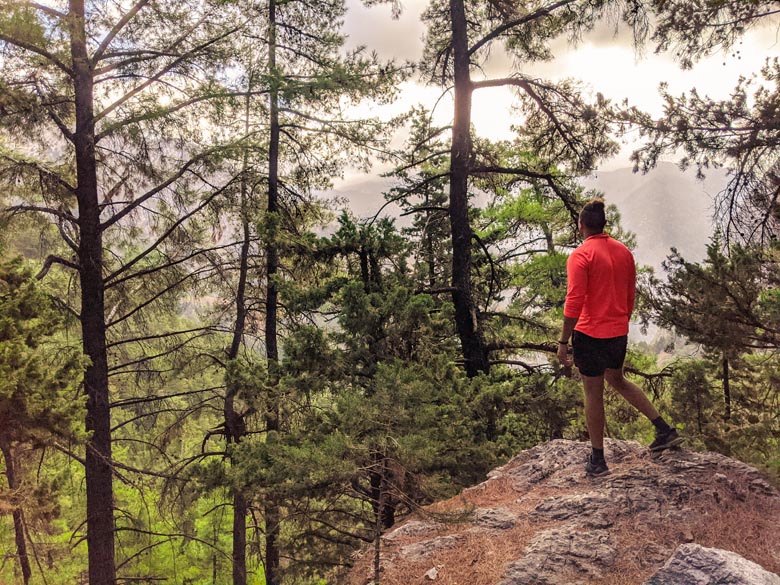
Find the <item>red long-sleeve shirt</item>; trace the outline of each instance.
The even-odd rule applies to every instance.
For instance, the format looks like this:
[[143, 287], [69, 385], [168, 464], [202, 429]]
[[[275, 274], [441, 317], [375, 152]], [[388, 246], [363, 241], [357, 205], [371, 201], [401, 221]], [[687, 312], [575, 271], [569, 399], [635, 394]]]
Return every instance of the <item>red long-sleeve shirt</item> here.
[[575, 329], [589, 336], [597, 338], [611, 338], [628, 334], [629, 320], [635, 303], [636, 269], [633, 256], [627, 247], [605, 233], [591, 236], [568, 257], [567, 264], [568, 285], [564, 311], [564, 316], [578, 319]]

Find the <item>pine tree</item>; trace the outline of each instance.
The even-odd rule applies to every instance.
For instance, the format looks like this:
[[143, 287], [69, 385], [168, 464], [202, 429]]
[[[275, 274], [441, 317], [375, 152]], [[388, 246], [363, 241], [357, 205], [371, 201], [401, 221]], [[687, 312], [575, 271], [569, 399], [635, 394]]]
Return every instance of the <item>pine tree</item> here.
[[[599, 159], [610, 155], [616, 147], [607, 134], [617, 121], [613, 106], [600, 96], [592, 103], [587, 103], [574, 83], [567, 81], [556, 84], [534, 79], [517, 72], [505, 78], [473, 80], [472, 73], [499, 39], [519, 64], [549, 57], [548, 41], [564, 34], [576, 35], [590, 28], [610, 11], [625, 19], [641, 37], [645, 22], [641, 2], [583, 2], [567, 0], [551, 4], [448, 1], [435, 0], [424, 14], [429, 26], [422, 69], [428, 79], [445, 87], [453, 86], [454, 104], [449, 167], [449, 212], [452, 241], [452, 291], [458, 335], [461, 341], [466, 371], [472, 376], [490, 369], [489, 349], [472, 280], [474, 233], [470, 217], [470, 185], [473, 177], [504, 174], [542, 183], [546, 189], [558, 196], [572, 215], [576, 216], [575, 202], [562, 184], [562, 179], [590, 171]], [[476, 148], [471, 127], [472, 93], [477, 90], [500, 86], [513, 87], [518, 91], [526, 121], [518, 130], [517, 151], [535, 153], [537, 165], [524, 164], [514, 167], [496, 165]]]
[[0, 450], [4, 460], [8, 491], [3, 498], [12, 508], [16, 545], [23, 583], [29, 583], [32, 573], [26, 534], [25, 508], [34, 514], [50, 508], [51, 502], [36, 501], [36, 493], [25, 471], [33, 454], [28, 448], [23, 459], [16, 454], [26, 445], [37, 452], [60, 441], [82, 442], [85, 438], [79, 427], [84, 407], [83, 401], [76, 398], [79, 382], [86, 364], [78, 348], [70, 346], [56, 336], [62, 327], [62, 320], [50, 299], [34, 279], [31, 269], [24, 266], [21, 259], [3, 259], [0, 268], [0, 381]]
[[[236, 66], [242, 75], [232, 93], [242, 94], [241, 115], [244, 127], [235, 130], [244, 138], [234, 163], [241, 167], [240, 201], [227, 208], [236, 218], [237, 231], [242, 234], [235, 285], [226, 303], [234, 313], [228, 363], [240, 369], [263, 361], [265, 377], [256, 381], [255, 393], [266, 394], [263, 400], [244, 387], [226, 387], [224, 436], [233, 445], [253, 434], [274, 435], [289, 431], [284, 419], [284, 391], [278, 390], [280, 346], [303, 316], [287, 309], [283, 296], [287, 281], [308, 280], [306, 251], [308, 232], [323, 216], [322, 205], [315, 199], [315, 190], [327, 188], [346, 163], [366, 165], [370, 151], [383, 148], [392, 125], [374, 119], [352, 119], [347, 108], [364, 100], [384, 101], [393, 97], [395, 83], [404, 76], [402, 68], [381, 61], [361, 48], [343, 54], [344, 36], [338, 31], [345, 6], [341, 0], [326, 0], [315, 2], [241, 2], [247, 20], [236, 39]], [[234, 536], [233, 541], [234, 583], [246, 582], [245, 545], [247, 541], [245, 515], [261, 505], [264, 530], [264, 570], [267, 583], [278, 583], [281, 578], [279, 538], [285, 511], [275, 503], [270, 490], [251, 503], [252, 492], [243, 493], [234, 485]]]
[[728, 257], [724, 252], [720, 238], [714, 237], [708, 248], [708, 258], [702, 263], [687, 262], [675, 251], [663, 265], [669, 277], [665, 282], [654, 281], [655, 287], [647, 298], [655, 320], [658, 324], [675, 330], [695, 343], [700, 344], [715, 356], [722, 382], [725, 420], [731, 419], [732, 401], [730, 378], [732, 366], [746, 353], [771, 351], [777, 348], [779, 324], [777, 320], [778, 303], [775, 294], [778, 286], [776, 252], [754, 247], [732, 246]]
[[[122, 369], [123, 364], [110, 364], [114, 348], [145, 336], [126, 336], [122, 328], [151, 306], [170, 299], [170, 292], [204, 274], [203, 267], [179, 273], [184, 264], [197, 258], [203, 247], [186, 248], [194, 234], [185, 228], [225, 187], [209, 182], [214, 152], [196, 129], [203, 117], [203, 105], [218, 97], [210, 83], [221, 43], [234, 32], [223, 3], [193, 5], [187, 2], [169, 2], [159, 11], [143, 0], [118, 13], [111, 2], [74, 0], [45, 6], [37, 3], [2, 2], [0, 40], [7, 56], [3, 61], [3, 85], [10, 88], [11, 115], [3, 117], [2, 171], [23, 203], [11, 206], [10, 211], [44, 213], [58, 226], [66, 254], [54, 249], [47, 258], [41, 276], [55, 263], [79, 272], [79, 308], [84, 352], [91, 361], [83, 377], [87, 401], [86, 427], [91, 433], [86, 452], [87, 528], [90, 582], [96, 585], [115, 583], [114, 516], [110, 370]], [[136, 248], [117, 245], [125, 236], [138, 242], [130, 220], [149, 209], [146, 225], [160, 230]], [[148, 296], [129, 306], [121, 297], [134, 278]], [[19, 138], [13, 150], [10, 137]]]
[[[776, 59], [767, 59], [762, 72], [740, 78], [728, 99], [715, 100], [692, 89], [688, 94], [673, 97], [662, 84], [661, 91], [664, 102], [664, 114], [658, 121], [634, 111], [630, 117], [649, 141], [633, 154], [636, 168], [646, 171], [653, 167], [664, 153], [682, 152], [681, 167], [694, 166], [701, 177], [711, 168], [726, 167], [730, 174], [727, 187], [717, 195], [715, 202], [716, 218], [726, 243], [767, 243], [780, 237], [780, 214], [777, 147], [780, 142], [776, 122], [780, 105], [780, 66]], [[682, 68], [689, 68], [700, 59], [719, 51], [731, 50], [739, 54], [735, 46], [746, 31], [765, 22], [776, 14], [780, 4], [775, 0], [763, 0], [751, 2], [722, 2], [714, 0], [653, 0], [652, 7], [658, 20], [653, 36], [659, 51], [672, 49]]]

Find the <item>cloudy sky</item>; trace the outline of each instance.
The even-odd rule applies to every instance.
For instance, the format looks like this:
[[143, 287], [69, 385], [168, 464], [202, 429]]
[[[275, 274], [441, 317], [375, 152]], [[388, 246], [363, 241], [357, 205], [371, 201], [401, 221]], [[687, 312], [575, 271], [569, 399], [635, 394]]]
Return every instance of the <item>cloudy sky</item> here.
[[[528, 68], [524, 73], [552, 80], [567, 78], [579, 79], [589, 87], [616, 101], [624, 99], [656, 116], [661, 114], [662, 104], [658, 91], [658, 84], [664, 80], [675, 95], [695, 87], [702, 93], [717, 99], [727, 97], [741, 75], [748, 75], [759, 70], [767, 57], [780, 57], [780, 33], [777, 20], [751, 30], [731, 53], [716, 55], [702, 61], [692, 71], [684, 71], [667, 55], [654, 55], [650, 49], [639, 55], [631, 45], [630, 35], [615, 36], [612, 28], [605, 26], [585, 37], [577, 47], [569, 47], [564, 39], [552, 46], [555, 60]], [[363, 45], [387, 58], [418, 60], [422, 51], [424, 27], [419, 18], [428, 1], [424, 0], [402, 0], [403, 11], [399, 19], [392, 20], [389, 6], [364, 8], [359, 0], [348, 0], [349, 9], [344, 23], [350, 46]], [[495, 88], [476, 91], [473, 104], [473, 122], [478, 133], [489, 138], [510, 138], [512, 94], [508, 89]], [[403, 111], [413, 104], [420, 103], [432, 108], [441, 95], [441, 89], [410, 82], [405, 85], [398, 103], [386, 109], [387, 113]], [[511, 61], [498, 55], [486, 66], [486, 74], [492, 77], [501, 77], [511, 72]], [[451, 120], [452, 102], [445, 96], [438, 105], [435, 120], [444, 125]], [[630, 143], [617, 158], [604, 164], [603, 170], [629, 166]]]

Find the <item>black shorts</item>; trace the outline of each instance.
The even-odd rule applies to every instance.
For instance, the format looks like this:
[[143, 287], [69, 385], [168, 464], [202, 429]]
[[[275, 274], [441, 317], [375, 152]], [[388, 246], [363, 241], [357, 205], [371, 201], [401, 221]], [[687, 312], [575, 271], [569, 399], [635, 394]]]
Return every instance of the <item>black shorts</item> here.
[[611, 338], [594, 338], [575, 330], [572, 337], [573, 361], [583, 376], [596, 377], [603, 375], [606, 369], [622, 369], [627, 349], [627, 335]]

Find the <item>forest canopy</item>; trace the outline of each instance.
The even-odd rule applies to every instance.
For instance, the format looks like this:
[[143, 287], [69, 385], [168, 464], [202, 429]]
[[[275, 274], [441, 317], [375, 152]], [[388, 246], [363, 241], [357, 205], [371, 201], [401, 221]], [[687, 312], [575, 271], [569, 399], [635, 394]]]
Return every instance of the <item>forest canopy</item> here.
[[[661, 272], [643, 267], [635, 321], [650, 331], [633, 342], [625, 369], [684, 433], [692, 448], [722, 451], [780, 478], [780, 169], [780, 64], [768, 53], [761, 71], [744, 71], [727, 98], [714, 99], [696, 87], [678, 95], [659, 77], [663, 113], [649, 113], [571, 78], [536, 75], [563, 44], [575, 53], [590, 33], [614, 30], [613, 44], [629, 38], [638, 60], [652, 50], [689, 70], [703, 59], [736, 52], [746, 33], [775, 22], [779, 1], [659, 0], [429, 0], [419, 16], [424, 36], [417, 59], [404, 61], [349, 42], [344, 22], [358, 9], [400, 17], [408, 7], [390, 0], [53, 0], [0, 0], [0, 449], [5, 480], [0, 486], [0, 582], [32, 583], [320, 584], [337, 582], [360, 548], [381, 549], [381, 534], [410, 512], [475, 483], [519, 450], [556, 438], [586, 439], [580, 386], [555, 359], [566, 290], [566, 258], [581, 242], [576, 215], [594, 193], [584, 182], [632, 142], [635, 171], [645, 172], [670, 159], [701, 176], [721, 169], [727, 181], [714, 200], [707, 257], [691, 260], [672, 248]], [[476, 97], [501, 88], [515, 103], [498, 139], [475, 131]], [[650, 423], [608, 397], [609, 435], [649, 443]], [[374, 179], [365, 199], [379, 202], [365, 215], [338, 190], [345, 175], [359, 172]], [[620, 208], [608, 207], [610, 234], [633, 249], [638, 237], [621, 226]], [[431, 104], [404, 102], [412, 85], [438, 96]]]

